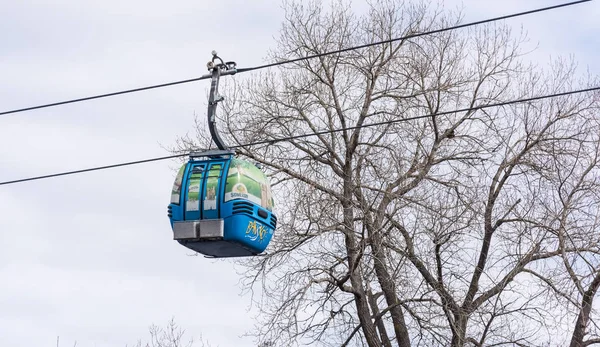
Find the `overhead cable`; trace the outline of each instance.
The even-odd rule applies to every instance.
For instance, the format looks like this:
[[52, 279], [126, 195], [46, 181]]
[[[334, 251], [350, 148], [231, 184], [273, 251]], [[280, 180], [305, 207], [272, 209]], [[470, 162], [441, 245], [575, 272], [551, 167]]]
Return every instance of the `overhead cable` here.
[[351, 51], [378, 45], [390, 43], [439, 33], [464, 28], [479, 25], [501, 20], [527, 15], [565, 7], [591, 1], [593, 0], [580, 0], [537, 9], [492, 18], [463, 24], [434, 30], [420, 33], [416, 33], [396, 38], [347, 48], [308, 56], [271, 63], [250, 68], [244, 68], [238, 69], [238, 72], [243, 72], [261, 69], [268, 68], [280, 65], [292, 63], [304, 60]]
[[[593, 0], [579, 0], [547, 7], [492, 18], [458, 25], [440, 29], [419, 33], [413, 33], [405, 36], [363, 45], [351, 47], [334, 51], [321, 53], [313, 55], [271, 63], [254, 67], [237, 69], [237, 73], [247, 72], [297, 62], [303, 60], [312, 59], [325, 56], [393, 42], [424, 36], [478, 25], [492, 22], [551, 10], [588, 2]], [[0, 112], [0, 116], [62, 105], [86, 101], [137, 92], [188, 83], [211, 78], [211, 74], [207, 74], [200, 77], [160, 84], [108, 93], [46, 104]]]
[[[325, 130], [292, 136], [258, 141], [229, 147], [232, 149], [254, 146], [258, 145], [271, 144], [319, 135], [330, 134], [350, 130], [411, 121], [439, 116], [472, 111], [529, 102], [546, 99], [600, 90], [600, 87], [594, 87], [551, 94], [482, 105], [466, 108], [458, 109], [419, 116], [403, 118], [342, 128], [329, 130]], [[8, 181], [0, 182], [0, 186], [51, 178], [89, 172], [115, 168], [171, 159], [190, 155], [186, 153], [152, 158], [102, 166], [63, 172]]]

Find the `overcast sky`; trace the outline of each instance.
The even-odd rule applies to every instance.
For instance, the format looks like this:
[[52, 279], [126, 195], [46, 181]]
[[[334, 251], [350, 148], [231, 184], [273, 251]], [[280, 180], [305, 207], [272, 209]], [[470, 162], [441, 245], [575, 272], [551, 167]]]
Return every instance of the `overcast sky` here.
[[[230, 260], [217, 261], [190, 256], [191, 252], [174, 242], [166, 214], [176, 163], [167, 161], [0, 187], [0, 347], [55, 346], [58, 335], [62, 346], [95, 347], [124, 346], [146, 337], [149, 324], [163, 325], [172, 317], [195, 338], [201, 334], [215, 346], [253, 346], [252, 339], [239, 337], [253, 327], [249, 296], [240, 296], [239, 278]], [[216, 49], [225, 60], [235, 60], [240, 68], [263, 64], [267, 50], [272, 47], [283, 17], [279, 1], [203, 0], [143, 1], [139, 0], [67, 1], [0, 0], [0, 111], [194, 77], [204, 74], [211, 50]], [[0, 181], [166, 155], [161, 145], [171, 146], [176, 138], [192, 130], [194, 113], [205, 114], [208, 82], [195, 83], [0, 117]], [[542, 65], [551, 57], [574, 55], [583, 69], [600, 72], [599, 1], [507, 21], [508, 25], [528, 30], [532, 45], [540, 44], [533, 56]], [[547, 0], [467, 0], [443, 2], [449, 7], [464, 4], [467, 22], [559, 3]]]

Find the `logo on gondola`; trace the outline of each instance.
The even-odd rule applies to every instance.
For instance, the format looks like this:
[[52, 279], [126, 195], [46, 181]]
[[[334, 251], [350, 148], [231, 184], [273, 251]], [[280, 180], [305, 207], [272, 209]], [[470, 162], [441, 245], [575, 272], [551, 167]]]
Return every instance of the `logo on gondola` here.
[[232, 198], [238, 197], [247, 198], [248, 198], [248, 191], [246, 187], [243, 183], [238, 183], [233, 186], [231, 193], [230, 193]]
[[251, 239], [249, 240], [254, 241], [259, 240], [259, 242], [263, 242], [264, 238], [264, 237], [269, 231], [269, 229], [264, 227], [263, 225], [255, 221], [250, 221], [248, 224], [245, 237]]

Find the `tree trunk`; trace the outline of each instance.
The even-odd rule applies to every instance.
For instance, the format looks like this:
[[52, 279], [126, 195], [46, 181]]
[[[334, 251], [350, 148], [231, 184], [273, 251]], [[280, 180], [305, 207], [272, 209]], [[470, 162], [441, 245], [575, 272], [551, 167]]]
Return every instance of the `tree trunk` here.
[[600, 285], [600, 272], [595, 277], [590, 286], [583, 296], [580, 310], [574, 329], [570, 345], [570, 347], [584, 347], [584, 341], [583, 341], [586, 331], [587, 325], [588, 325], [594, 297]]
[[468, 316], [464, 313], [460, 313], [455, 315], [453, 334], [451, 344], [452, 347], [464, 347], [466, 340], [466, 329], [468, 320]]
[[383, 319], [380, 317], [380, 312], [379, 308], [377, 304], [377, 299], [369, 287], [367, 293], [372, 312], [373, 316], [376, 320], [376, 324], [382, 343], [383, 347], [392, 347], [389, 336], [388, 336]]
[[360, 271], [360, 264], [361, 252], [359, 252], [358, 245], [354, 232], [354, 218], [353, 207], [351, 202], [353, 186], [351, 179], [351, 162], [347, 156], [345, 172], [344, 187], [343, 213], [345, 241], [351, 285], [354, 291], [355, 302], [359, 319], [365, 339], [369, 347], [381, 347], [381, 343], [378, 338], [376, 329], [371, 317], [370, 310]]
[[394, 331], [396, 335], [396, 339], [399, 347], [408, 347], [411, 345], [408, 331], [406, 325], [402, 308], [399, 303], [395, 288], [394, 282], [386, 268], [384, 261], [385, 256], [382, 251], [380, 246], [381, 242], [378, 232], [369, 231], [372, 241], [370, 244], [373, 251], [375, 272], [383, 292], [392, 317]]

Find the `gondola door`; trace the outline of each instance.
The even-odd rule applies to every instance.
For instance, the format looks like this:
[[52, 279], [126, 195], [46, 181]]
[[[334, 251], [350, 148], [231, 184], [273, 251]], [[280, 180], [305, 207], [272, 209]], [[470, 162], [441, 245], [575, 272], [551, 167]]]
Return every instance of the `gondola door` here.
[[222, 199], [220, 185], [221, 185], [224, 162], [214, 162], [209, 164], [203, 190], [204, 191], [203, 198], [203, 219], [217, 219], [220, 217], [219, 208], [221, 200]]
[[201, 203], [202, 189], [204, 184], [206, 167], [206, 163], [200, 163], [196, 164], [192, 164], [188, 174], [187, 185], [184, 198], [185, 204], [185, 220], [189, 221], [201, 219]]

